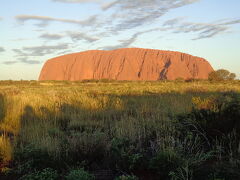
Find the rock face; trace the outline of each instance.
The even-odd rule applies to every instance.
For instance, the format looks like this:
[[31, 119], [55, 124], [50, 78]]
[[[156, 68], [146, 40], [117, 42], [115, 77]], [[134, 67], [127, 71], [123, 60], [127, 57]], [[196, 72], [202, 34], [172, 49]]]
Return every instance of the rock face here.
[[67, 80], [74, 81], [88, 79], [103, 79], [126, 80], [160, 80], [164, 79], [173, 80], [177, 78], [190, 79], [207, 79], [209, 73], [213, 71], [213, 69], [209, 63], [205, 59], [201, 58], [178, 52], [135, 48], [126, 48], [109, 51], [93, 50], [71, 54], [58, 57], [49, 60], [45, 63], [38, 80]]

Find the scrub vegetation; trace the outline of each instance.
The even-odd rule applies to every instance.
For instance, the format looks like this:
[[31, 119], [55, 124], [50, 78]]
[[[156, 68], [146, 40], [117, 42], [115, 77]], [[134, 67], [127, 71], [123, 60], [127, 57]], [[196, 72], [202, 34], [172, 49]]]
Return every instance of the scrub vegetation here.
[[171, 81], [145, 82], [112, 81], [104, 80], [96, 81], [92, 80], [80, 81], [82, 82], [46, 81], [41, 82], [35, 81], [0, 81], [0, 179], [43, 180], [75, 180], [111, 179], [124, 180], [147, 179], [180, 180], [238, 180], [240, 176], [240, 82], [227, 80], [223, 82], [215, 81], [192, 81], [186, 82], [182, 80]]

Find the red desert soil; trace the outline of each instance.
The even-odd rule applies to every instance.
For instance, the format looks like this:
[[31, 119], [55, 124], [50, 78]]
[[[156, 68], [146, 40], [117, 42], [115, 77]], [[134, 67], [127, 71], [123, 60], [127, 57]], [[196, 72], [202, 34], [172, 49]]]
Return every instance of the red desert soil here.
[[49, 60], [45, 63], [38, 80], [69, 80], [74, 81], [88, 79], [103, 79], [126, 80], [159, 80], [164, 79], [173, 80], [177, 78], [190, 79], [207, 79], [209, 73], [213, 71], [212, 66], [205, 59], [178, 52], [148, 49], [134, 48], [125, 48], [108, 51], [98, 50], [93, 50], [61, 56]]

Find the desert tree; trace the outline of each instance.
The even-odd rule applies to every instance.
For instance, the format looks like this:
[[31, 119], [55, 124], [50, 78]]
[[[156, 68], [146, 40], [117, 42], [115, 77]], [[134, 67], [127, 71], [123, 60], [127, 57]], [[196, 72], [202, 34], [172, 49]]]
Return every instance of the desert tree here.
[[234, 73], [232, 73], [227, 70], [223, 69], [219, 69], [219, 70], [214, 71], [209, 74], [208, 79], [211, 81], [219, 81], [230, 80], [234, 80], [236, 78], [236, 74]]

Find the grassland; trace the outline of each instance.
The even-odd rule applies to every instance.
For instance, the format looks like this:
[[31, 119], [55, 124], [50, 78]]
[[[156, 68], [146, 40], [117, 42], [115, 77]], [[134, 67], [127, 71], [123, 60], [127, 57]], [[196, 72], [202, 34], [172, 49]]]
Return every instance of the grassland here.
[[[179, 81], [151, 82], [120, 82], [102, 81], [67, 82], [5, 81], [0, 82], [0, 164], [1, 172], [0, 179], [70, 179], [71, 173], [81, 172], [94, 174], [96, 179], [112, 179], [118, 176], [125, 175], [122, 179], [126, 178], [155, 179], [187, 179], [230, 180], [239, 179], [240, 157], [239, 123], [240, 119], [240, 81], [213, 83], [206, 81], [183, 82]], [[88, 179], [94, 178], [89, 175]]]

